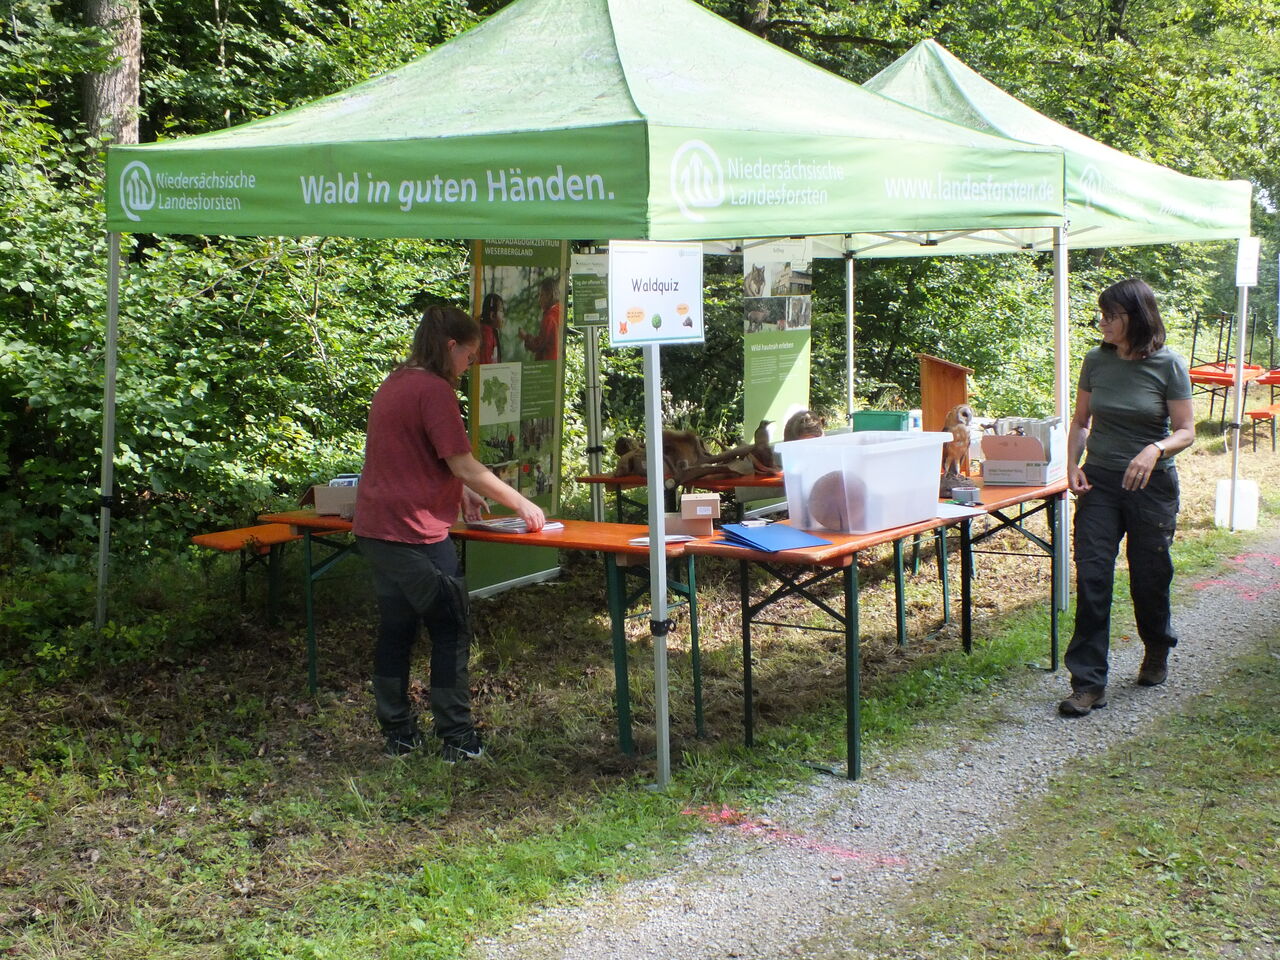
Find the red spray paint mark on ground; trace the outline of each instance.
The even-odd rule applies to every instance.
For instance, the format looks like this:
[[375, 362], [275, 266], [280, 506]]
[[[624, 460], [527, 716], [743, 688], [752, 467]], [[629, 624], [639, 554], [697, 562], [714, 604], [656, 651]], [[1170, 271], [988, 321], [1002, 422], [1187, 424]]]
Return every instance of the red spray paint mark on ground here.
[[695, 808], [687, 808], [682, 811], [684, 815], [695, 816], [712, 826], [732, 827], [745, 836], [750, 836], [779, 841], [813, 852], [833, 856], [841, 859], [861, 862], [880, 867], [905, 866], [907, 861], [900, 857], [850, 849], [821, 841], [777, 827], [727, 806], [716, 807], [708, 805]]
[[[1240, 599], [1250, 602], [1255, 602], [1280, 590], [1280, 583], [1243, 583], [1233, 579], [1221, 578], [1210, 578], [1194, 582], [1191, 587], [1196, 590], [1202, 590], [1213, 587], [1220, 587], [1230, 590]], [[1280, 556], [1269, 553], [1243, 553], [1228, 559], [1229, 563], [1243, 567], [1251, 562], [1267, 564], [1280, 570]]]
[[1280, 568], [1280, 555], [1265, 553], [1244, 553], [1231, 558], [1229, 562], [1242, 565], [1252, 560], [1260, 560], [1270, 564], [1275, 567]]

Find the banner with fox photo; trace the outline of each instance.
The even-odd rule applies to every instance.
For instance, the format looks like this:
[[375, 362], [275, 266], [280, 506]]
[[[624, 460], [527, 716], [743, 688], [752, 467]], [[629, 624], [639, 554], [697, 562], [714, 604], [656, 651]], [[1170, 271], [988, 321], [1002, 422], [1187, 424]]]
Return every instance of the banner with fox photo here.
[[743, 242], [744, 362], [744, 408], [743, 441], [749, 443], [760, 420], [768, 420], [771, 440], [781, 440], [785, 423], [792, 414], [808, 408], [810, 382], [812, 258], [811, 242], [803, 239], [749, 240]]

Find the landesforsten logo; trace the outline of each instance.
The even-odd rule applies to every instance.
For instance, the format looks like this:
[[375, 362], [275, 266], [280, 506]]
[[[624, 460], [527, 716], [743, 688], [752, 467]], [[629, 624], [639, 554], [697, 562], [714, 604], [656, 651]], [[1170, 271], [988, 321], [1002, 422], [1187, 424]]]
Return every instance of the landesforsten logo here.
[[687, 219], [698, 222], [704, 222], [706, 217], [694, 208], [715, 208], [723, 203], [725, 195], [723, 171], [718, 156], [708, 144], [700, 140], [688, 140], [674, 152], [670, 167], [670, 190], [681, 212]]
[[120, 191], [120, 200], [123, 211], [130, 220], [141, 221], [138, 213], [152, 209], [156, 201], [156, 192], [150, 170], [143, 161], [133, 161], [126, 166], [121, 174], [119, 183]]

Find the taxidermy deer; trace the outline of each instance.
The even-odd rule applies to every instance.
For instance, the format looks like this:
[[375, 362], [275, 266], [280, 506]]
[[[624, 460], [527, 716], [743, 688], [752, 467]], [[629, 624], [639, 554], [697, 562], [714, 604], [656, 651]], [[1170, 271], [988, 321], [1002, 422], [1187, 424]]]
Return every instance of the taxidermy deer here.
[[682, 482], [717, 473], [735, 474], [741, 476], [756, 474], [763, 475], [775, 475], [781, 471], [769, 440], [768, 426], [772, 421], [762, 420], [754, 431], [753, 442], [736, 446], [719, 454], [707, 457], [697, 471], [687, 476]]
[[[663, 430], [663, 462], [664, 474], [675, 479], [677, 483], [685, 482], [682, 478], [686, 472], [704, 463], [709, 455], [705, 445], [696, 432]], [[618, 460], [614, 476], [647, 476], [646, 451], [644, 445], [632, 437], [619, 437], [615, 443], [615, 451], [618, 455]]]

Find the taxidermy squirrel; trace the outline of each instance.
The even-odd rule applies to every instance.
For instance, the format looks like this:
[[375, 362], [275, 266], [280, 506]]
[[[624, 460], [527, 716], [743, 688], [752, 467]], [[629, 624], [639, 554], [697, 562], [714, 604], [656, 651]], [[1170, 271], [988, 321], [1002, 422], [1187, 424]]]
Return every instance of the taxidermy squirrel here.
[[944, 430], [952, 435], [952, 440], [944, 442], [942, 457], [943, 475], [950, 477], [959, 478], [967, 466], [970, 437], [970, 426], [975, 418], [971, 409], [967, 404], [959, 404], [947, 413], [944, 423]]

